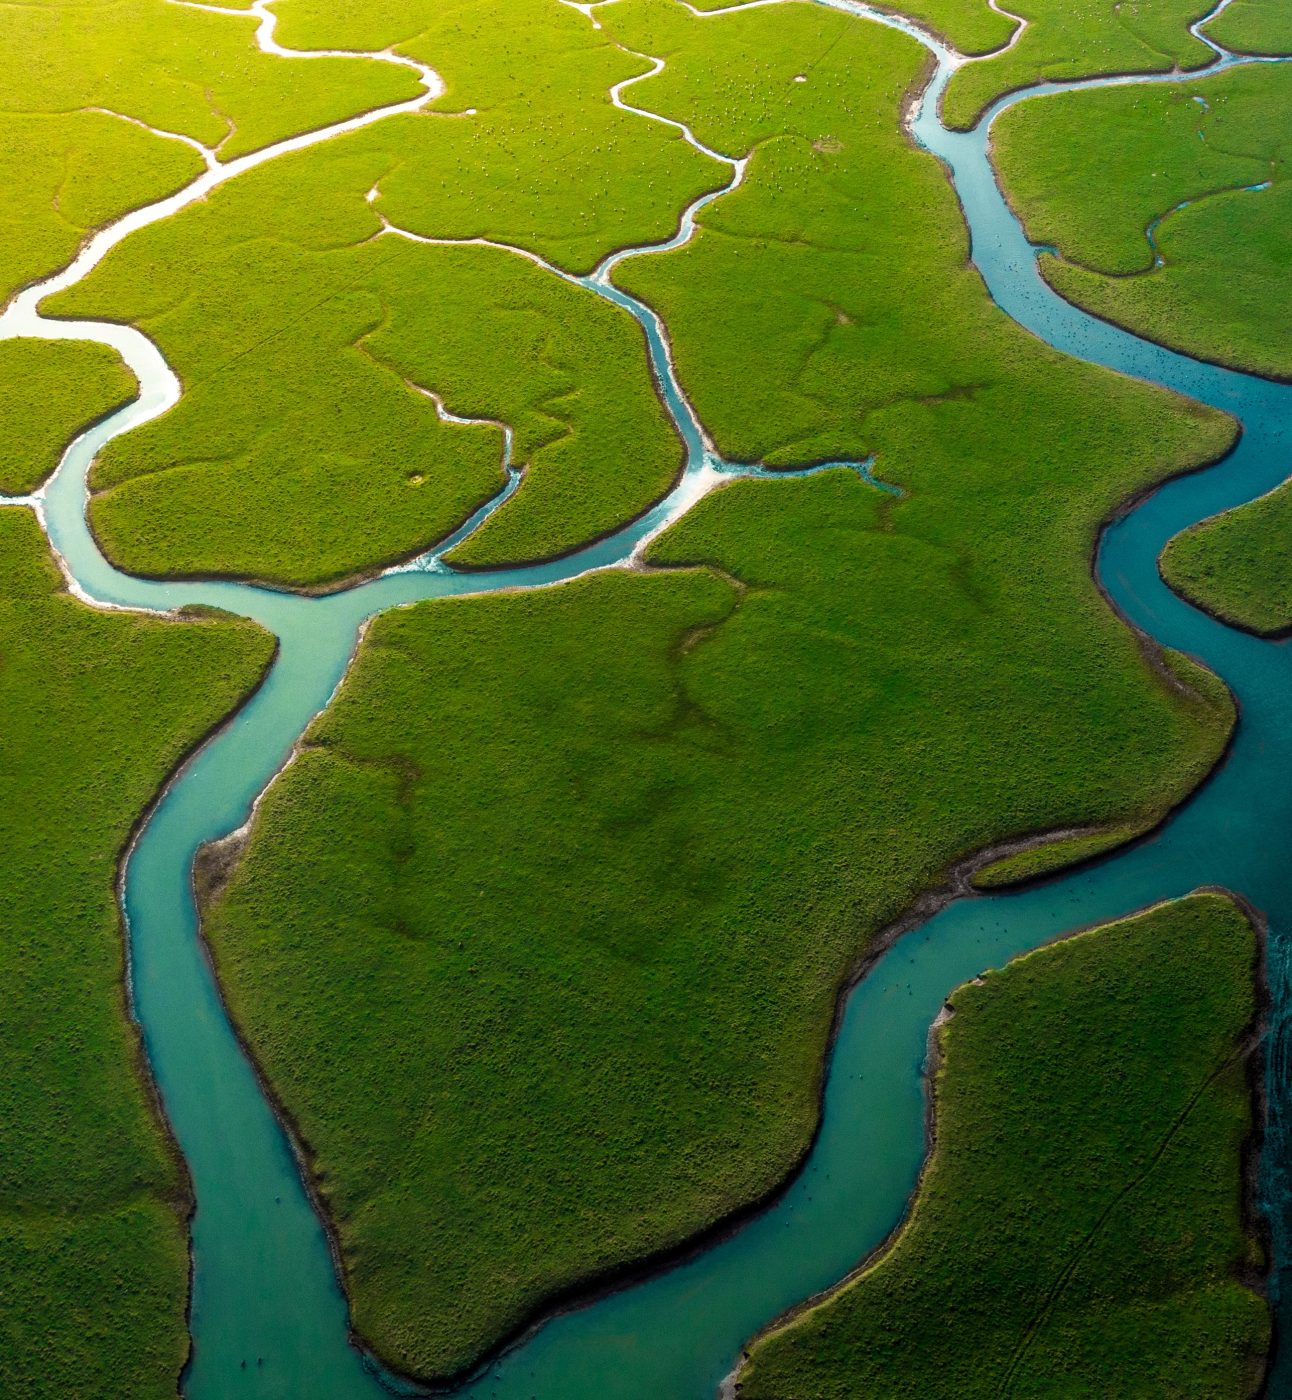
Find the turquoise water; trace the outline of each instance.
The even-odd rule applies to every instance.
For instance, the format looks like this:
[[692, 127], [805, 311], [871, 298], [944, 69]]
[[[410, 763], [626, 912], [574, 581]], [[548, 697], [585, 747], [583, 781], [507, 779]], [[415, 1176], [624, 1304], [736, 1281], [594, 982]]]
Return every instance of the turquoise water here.
[[[1282, 855], [1292, 813], [1292, 651], [1228, 630], [1186, 606], [1160, 583], [1154, 562], [1164, 542], [1185, 525], [1268, 489], [1288, 475], [1292, 389], [1204, 365], [1143, 343], [1066, 305], [1040, 282], [1034, 254], [1000, 197], [985, 155], [990, 116], [971, 134], [948, 134], [936, 119], [936, 100], [949, 73], [946, 54], [930, 44], [942, 61], [914, 125], [918, 139], [948, 162], [973, 235], [973, 256], [999, 305], [1059, 350], [1176, 388], [1235, 413], [1245, 425], [1240, 446], [1218, 467], [1167, 486], [1103, 536], [1098, 573], [1119, 608], [1157, 639], [1200, 656], [1232, 685], [1243, 712], [1229, 761], [1158, 837], [1096, 867], [1021, 893], [961, 900], [900, 941], [850, 997], [828, 1079], [822, 1132], [805, 1170], [775, 1207], [691, 1262], [548, 1323], [461, 1393], [504, 1400], [696, 1400], [713, 1395], [745, 1340], [782, 1311], [848, 1272], [900, 1219], [924, 1152], [921, 1071], [928, 1027], [950, 990], [971, 976], [1063, 931], [1213, 882], [1240, 891], [1270, 915], [1277, 986], [1292, 909], [1292, 865]], [[376, 1375], [347, 1340], [347, 1316], [325, 1235], [310, 1205], [289, 1146], [230, 1030], [196, 936], [190, 869], [198, 846], [237, 828], [306, 725], [336, 689], [365, 619], [391, 606], [464, 592], [554, 585], [588, 569], [618, 565], [722, 476], [758, 471], [719, 460], [672, 376], [663, 328], [648, 310], [607, 284], [608, 268], [584, 281], [589, 290], [617, 301], [643, 322], [660, 386], [689, 451], [685, 475], [668, 498], [641, 520], [569, 560], [485, 577], [457, 575], [433, 556], [354, 589], [310, 600], [236, 584], [149, 583], [118, 574], [99, 555], [84, 523], [84, 473], [101, 444], [146, 418], [175, 391], [160, 356], [134, 345], [144, 398], [77, 442], [44, 497], [46, 528], [80, 588], [102, 602], [161, 609], [200, 602], [256, 618], [280, 637], [281, 654], [268, 680], [244, 710], [189, 764], [152, 812], [125, 870], [133, 996], [150, 1062], [195, 1183], [193, 1359], [185, 1384], [190, 1400], [374, 1400], [394, 1382]], [[1276, 1239], [1285, 1236], [1283, 1040], [1275, 1041], [1271, 1145], [1265, 1178]], [[31, 318], [25, 333], [106, 336], [96, 325], [54, 327]], [[673, 242], [689, 237], [691, 210]]]

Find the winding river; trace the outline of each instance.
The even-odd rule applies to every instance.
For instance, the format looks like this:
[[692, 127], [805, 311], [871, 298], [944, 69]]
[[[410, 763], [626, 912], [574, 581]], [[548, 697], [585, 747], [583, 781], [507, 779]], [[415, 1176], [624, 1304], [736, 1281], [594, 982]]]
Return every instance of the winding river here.
[[[1237, 737], [1226, 763], [1157, 836], [1089, 868], [1015, 894], [962, 898], [900, 940], [850, 996], [829, 1073], [822, 1131], [805, 1169], [774, 1207], [692, 1261], [548, 1322], [459, 1393], [476, 1400], [709, 1400], [746, 1340], [783, 1311], [840, 1278], [890, 1232], [906, 1205], [924, 1155], [922, 1069], [928, 1026], [955, 985], [1064, 931], [1214, 882], [1240, 892], [1269, 914], [1276, 1012], [1270, 1052], [1271, 1113], [1262, 1186], [1280, 1259], [1292, 1220], [1284, 1152], [1288, 1091], [1282, 1027], [1283, 949], [1292, 930], [1292, 866], [1283, 851], [1292, 816], [1292, 650], [1230, 630], [1186, 605], [1159, 581], [1155, 560], [1166, 541], [1186, 525], [1273, 488], [1289, 471], [1292, 389], [1172, 354], [1077, 311], [1043, 285], [1032, 248], [1002, 199], [987, 157], [989, 125], [1005, 107], [1055, 89], [1045, 84], [999, 101], [972, 133], [949, 133], [938, 120], [938, 99], [961, 58], [912, 25], [845, 0], [820, 0], [865, 19], [903, 29], [930, 49], [938, 64], [911, 124], [915, 139], [946, 161], [972, 232], [973, 256], [994, 298], [1014, 319], [1063, 352], [1168, 386], [1236, 414], [1245, 429], [1238, 447], [1218, 466], [1167, 485], [1103, 534], [1096, 567], [1109, 595], [1130, 619], [1164, 644], [1198, 655], [1229, 682], [1242, 708]], [[508, 496], [517, 478], [438, 550], [349, 590], [313, 599], [233, 583], [147, 582], [116, 572], [99, 553], [85, 521], [87, 468], [105, 443], [171, 407], [180, 388], [157, 348], [135, 329], [104, 323], [43, 320], [39, 299], [80, 279], [128, 232], [174, 212], [247, 166], [426, 102], [439, 91], [432, 72], [417, 64], [423, 96], [206, 170], [190, 187], [98, 234], [65, 271], [19, 295], [0, 318], [0, 334], [92, 339], [116, 346], [141, 382], [140, 398], [78, 439], [34, 505], [75, 591], [96, 604], [163, 611], [200, 603], [251, 617], [278, 635], [281, 652], [268, 678], [246, 707], [189, 762], [150, 812], [123, 872], [133, 999], [149, 1060], [196, 1189], [190, 1400], [372, 1400], [401, 1388], [348, 1343], [346, 1309], [324, 1231], [310, 1204], [292, 1150], [230, 1028], [198, 941], [190, 875], [197, 848], [238, 828], [311, 719], [334, 695], [366, 620], [387, 608], [448, 595], [555, 585], [592, 569], [630, 566], [647, 540], [726, 478], [761, 471], [724, 462], [714, 450], [674, 377], [664, 328], [651, 311], [609, 284], [614, 263], [658, 248], [618, 253], [581, 284], [627, 309], [643, 326], [662, 395], [688, 447], [684, 474], [661, 504], [610, 538], [556, 563], [486, 575], [458, 575], [439, 557]], [[744, 164], [694, 143], [731, 169], [731, 182], [686, 210], [670, 248], [692, 236], [696, 210], [740, 181]], [[260, 0], [260, 45], [278, 53], [272, 15]], [[1168, 75], [1081, 83], [1179, 80]], [[1251, 61], [1217, 52], [1217, 67]]]

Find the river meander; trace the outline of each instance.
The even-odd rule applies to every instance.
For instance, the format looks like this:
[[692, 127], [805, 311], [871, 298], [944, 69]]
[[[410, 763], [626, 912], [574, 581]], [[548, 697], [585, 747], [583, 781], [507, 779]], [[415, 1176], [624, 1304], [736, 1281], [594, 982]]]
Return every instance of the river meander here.
[[[1288, 475], [1292, 388], [1196, 362], [1119, 331], [1066, 304], [1041, 282], [1032, 248], [999, 194], [987, 156], [989, 124], [1002, 107], [1051, 89], [1045, 86], [1003, 99], [971, 133], [949, 133], [937, 118], [937, 101], [958, 58], [912, 26], [842, 0], [822, 1], [916, 35], [939, 61], [911, 127], [917, 140], [946, 161], [972, 232], [973, 256], [998, 304], [1059, 351], [1170, 387], [1236, 414], [1245, 429], [1238, 447], [1218, 466], [1168, 484], [1103, 534], [1097, 564], [1099, 579], [1124, 615], [1159, 641], [1199, 656], [1231, 685], [1242, 709], [1236, 738], [1225, 764], [1157, 836], [1094, 866], [1018, 893], [960, 899], [897, 942], [849, 997], [827, 1080], [822, 1130], [804, 1170], [774, 1207], [687, 1263], [548, 1322], [461, 1392], [475, 1400], [699, 1400], [713, 1396], [748, 1338], [780, 1313], [843, 1276], [894, 1228], [909, 1198], [924, 1152], [923, 1062], [928, 1028], [950, 991], [970, 977], [1064, 932], [1212, 882], [1242, 893], [1269, 916], [1275, 1005], [1268, 1142], [1263, 1184], [1281, 1260], [1288, 1203], [1284, 1122], [1289, 1088], [1281, 1054], [1282, 950], [1292, 929], [1292, 866], [1282, 848], [1292, 817], [1292, 649], [1232, 631], [1183, 603], [1160, 582], [1155, 561], [1166, 541], [1187, 525], [1268, 490]], [[664, 330], [650, 310], [608, 285], [608, 265], [583, 281], [590, 292], [614, 299], [643, 324], [660, 389], [689, 449], [684, 476], [663, 503], [613, 536], [557, 563], [486, 575], [456, 574], [437, 553], [344, 591], [312, 599], [229, 582], [154, 582], [123, 576], [101, 557], [85, 522], [85, 473], [103, 444], [169, 407], [179, 388], [157, 349], [135, 330], [103, 323], [43, 321], [35, 310], [40, 297], [89, 270], [114, 239], [94, 240], [69, 272], [21, 295], [0, 320], [0, 335], [88, 338], [116, 345], [141, 380], [141, 398], [75, 442], [36, 505], [75, 589], [98, 604], [161, 610], [204, 604], [255, 618], [279, 637], [279, 659], [250, 703], [189, 762], [148, 816], [123, 873], [134, 1005], [155, 1079], [194, 1182], [191, 1400], [374, 1400], [391, 1387], [348, 1342], [346, 1309], [327, 1242], [287, 1139], [229, 1025], [198, 939], [190, 873], [197, 848], [238, 828], [309, 722], [336, 691], [366, 619], [387, 608], [455, 594], [556, 585], [589, 569], [627, 566], [647, 539], [725, 477], [752, 472], [719, 460], [673, 377]], [[682, 219], [674, 244], [691, 236], [695, 206]]]

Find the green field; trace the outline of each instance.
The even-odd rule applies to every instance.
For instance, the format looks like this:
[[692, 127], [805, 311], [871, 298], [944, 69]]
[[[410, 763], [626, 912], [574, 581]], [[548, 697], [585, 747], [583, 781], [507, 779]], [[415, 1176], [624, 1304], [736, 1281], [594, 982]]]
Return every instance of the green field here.
[[[685, 145], [675, 130], [610, 106], [606, 84], [648, 70], [649, 64], [598, 39], [581, 14], [546, 3], [514, 47], [480, 49], [480, 34], [497, 20], [496, 6], [438, 5], [421, 17], [428, 32], [402, 48], [434, 59], [451, 86], [433, 113], [397, 119], [254, 171], [177, 217], [128, 239], [82, 286], [46, 304], [58, 315], [100, 315], [137, 322], [156, 339], [185, 382], [185, 398], [169, 415], [109, 447], [95, 470], [92, 524], [113, 561], [139, 574], [230, 574], [304, 587], [327, 585], [408, 556], [442, 537], [500, 487], [501, 431], [443, 424], [422, 389], [439, 393], [452, 413], [506, 422], [516, 433], [515, 462], [527, 468], [523, 489], [456, 557], [461, 565], [486, 566], [558, 555], [643, 511], [668, 489], [681, 465], [681, 448], [656, 398], [640, 330], [627, 314], [514, 254], [486, 249], [431, 247], [381, 233], [383, 219], [423, 237], [504, 239], [582, 271], [623, 243], [664, 239], [674, 231], [681, 205], [729, 179], [729, 170]], [[285, 37], [299, 43], [388, 43], [403, 31], [330, 16], [341, 32], [316, 32], [289, 6]], [[478, 118], [444, 115], [472, 104]]]
[[713, 205], [693, 246], [622, 270], [668, 319], [680, 372], [722, 450], [784, 464], [877, 452], [877, 472], [905, 494], [888, 496], [844, 469], [803, 481], [737, 483], [711, 497], [651, 548], [653, 569], [590, 577], [554, 592], [436, 602], [377, 619], [340, 694], [262, 804], [245, 854], [204, 921], [235, 1018], [311, 1148], [319, 1187], [339, 1236], [357, 1328], [382, 1355], [414, 1373], [439, 1377], [470, 1365], [559, 1291], [681, 1241], [774, 1188], [802, 1153], [814, 1126], [826, 1039], [838, 989], [873, 935], [968, 854], [1005, 838], [1067, 828], [1131, 831], [1152, 823], [1195, 786], [1222, 749], [1233, 715], [1222, 685], [1180, 657], [1157, 669], [1094, 591], [1088, 564], [1099, 522], [1144, 485], [1223, 452], [1234, 430], [1224, 418], [1050, 353], [997, 312], [965, 259], [965, 232], [942, 170], [901, 137], [895, 114], [923, 59], [906, 37], [804, 5], [699, 20], [654, 0], [623, 0], [600, 12], [604, 33], [669, 58], [668, 72], [633, 89], [636, 101], [690, 122], [720, 150], [756, 149], [744, 190]]
[[1235, 0], [1232, 4], [1207, 27], [1208, 34], [1227, 47], [1238, 52], [1261, 54], [1292, 54], [1292, 11], [1280, 0]]
[[[1006, 52], [963, 65], [952, 78], [944, 99], [944, 115], [949, 127], [971, 128], [995, 96], [1043, 80], [1068, 80], [1105, 73], [1142, 73], [1205, 67], [1215, 60], [1212, 50], [1189, 33], [1188, 26], [1213, 9], [1215, 0], [1141, 0], [1135, 4], [1122, 4], [1112, 0], [1011, 0], [1001, 8], [1027, 22], [1021, 36]], [[924, 18], [954, 38], [956, 30], [950, 16], [962, 8], [976, 13], [988, 7], [980, 0], [917, 0], [917, 4], [897, 6], [904, 13]]]
[[936, 1038], [935, 1143], [909, 1218], [892, 1243], [851, 1282], [754, 1343], [737, 1385], [740, 1400], [848, 1400], [852, 1397], [1101, 1396], [1188, 1396], [1195, 1400], [1240, 1400], [1259, 1392], [1270, 1329], [1269, 1310], [1256, 1285], [1264, 1260], [1252, 1227], [1244, 1154], [1252, 1129], [1256, 940], [1248, 922], [1227, 897], [1195, 895], [1032, 953], [956, 991]]
[[224, 16], [168, 0], [91, 0], [78, 5], [30, 4], [0, 6], [0, 49], [25, 60], [10, 63], [0, 101], [0, 179], [7, 194], [0, 212], [0, 298], [69, 261], [88, 232], [137, 206], [162, 198], [195, 177], [203, 167], [199, 153], [167, 133], [179, 134], [215, 150], [222, 160], [362, 111], [416, 95], [419, 83], [411, 71], [359, 58], [292, 59], [261, 53], [254, 44], [255, 17]]
[[137, 1034], [126, 1018], [122, 934], [115, 893], [118, 862], [132, 825], [181, 754], [253, 685], [269, 656], [269, 640], [251, 624], [222, 619], [180, 623], [89, 609], [68, 596], [30, 511], [0, 508], [0, 708], [0, 785], [6, 797], [0, 822], [4, 877], [0, 882], [0, 1044], [0, 1348], [4, 1394], [31, 1400], [96, 1400], [110, 1396], [172, 1400], [188, 1345], [185, 1311], [188, 1281], [186, 1184], [143, 1083]]
[[0, 494], [21, 495], [35, 490], [53, 471], [70, 441], [88, 425], [132, 399], [137, 391], [136, 381], [112, 349], [90, 342], [15, 339], [0, 341]]

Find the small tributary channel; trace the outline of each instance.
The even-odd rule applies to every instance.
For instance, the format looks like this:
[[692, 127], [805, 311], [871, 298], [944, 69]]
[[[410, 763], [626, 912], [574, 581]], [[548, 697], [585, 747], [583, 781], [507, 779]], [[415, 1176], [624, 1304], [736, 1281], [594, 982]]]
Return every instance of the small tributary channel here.
[[[823, 2], [910, 32], [939, 60], [912, 126], [917, 139], [947, 163], [971, 228], [974, 258], [998, 304], [1056, 349], [1177, 390], [1237, 415], [1245, 429], [1238, 447], [1218, 466], [1167, 485], [1104, 533], [1096, 566], [1104, 588], [1129, 619], [1163, 644], [1198, 655], [1230, 684], [1242, 709], [1237, 738], [1223, 767], [1157, 836], [1095, 866], [1018, 893], [960, 899], [896, 943], [850, 996], [830, 1066], [822, 1131], [804, 1170], [775, 1206], [687, 1263], [550, 1321], [460, 1392], [474, 1400], [708, 1400], [750, 1336], [785, 1310], [843, 1276], [893, 1229], [909, 1199], [925, 1149], [922, 1068], [929, 1025], [957, 984], [1063, 932], [1213, 882], [1240, 892], [1269, 915], [1276, 1005], [1269, 1140], [1263, 1182], [1280, 1258], [1285, 1259], [1287, 1086], [1281, 1044], [1282, 949], [1292, 928], [1292, 863], [1284, 854], [1292, 820], [1292, 649], [1234, 632], [1186, 605], [1160, 582], [1155, 563], [1164, 543], [1185, 526], [1270, 489], [1289, 473], [1292, 388], [1224, 370], [1158, 348], [1072, 308], [1043, 285], [1032, 249], [1000, 195], [986, 154], [990, 122], [1003, 107], [1049, 90], [1043, 87], [1006, 98], [971, 133], [948, 133], [937, 117], [937, 101], [958, 59], [911, 26], [842, 0]], [[624, 566], [647, 539], [725, 477], [757, 472], [718, 459], [675, 381], [662, 328], [649, 310], [608, 285], [608, 268], [584, 285], [626, 307], [643, 324], [661, 391], [689, 449], [684, 477], [664, 503], [614, 536], [560, 563], [481, 576], [457, 574], [433, 555], [349, 590], [311, 599], [233, 583], [149, 582], [122, 575], [103, 560], [85, 523], [85, 473], [101, 446], [169, 406], [179, 390], [157, 348], [130, 327], [42, 320], [34, 307], [65, 275], [20, 296], [0, 322], [0, 333], [94, 339], [117, 346], [142, 381], [140, 399], [78, 440], [38, 502], [49, 535], [77, 589], [99, 603], [163, 611], [200, 603], [255, 618], [279, 637], [280, 655], [269, 677], [244, 709], [184, 767], [148, 817], [125, 868], [123, 899], [129, 925], [133, 997], [150, 1063], [195, 1186], [193, 1359], [184, 1383], [189, 1400], [375, 1400], [391, 1387], [349, 1343], [346, 1309], [327, 1242], [288, 1142], [230, 1028], [198, 940], [190, 874], [197, 848], [238, 828], [313, 716], [331, 700], [366, 620], [389, 607], [456, 594], [556, 585], [589, 569]], [[691, 236], [693, 208], [672, 244]]]

